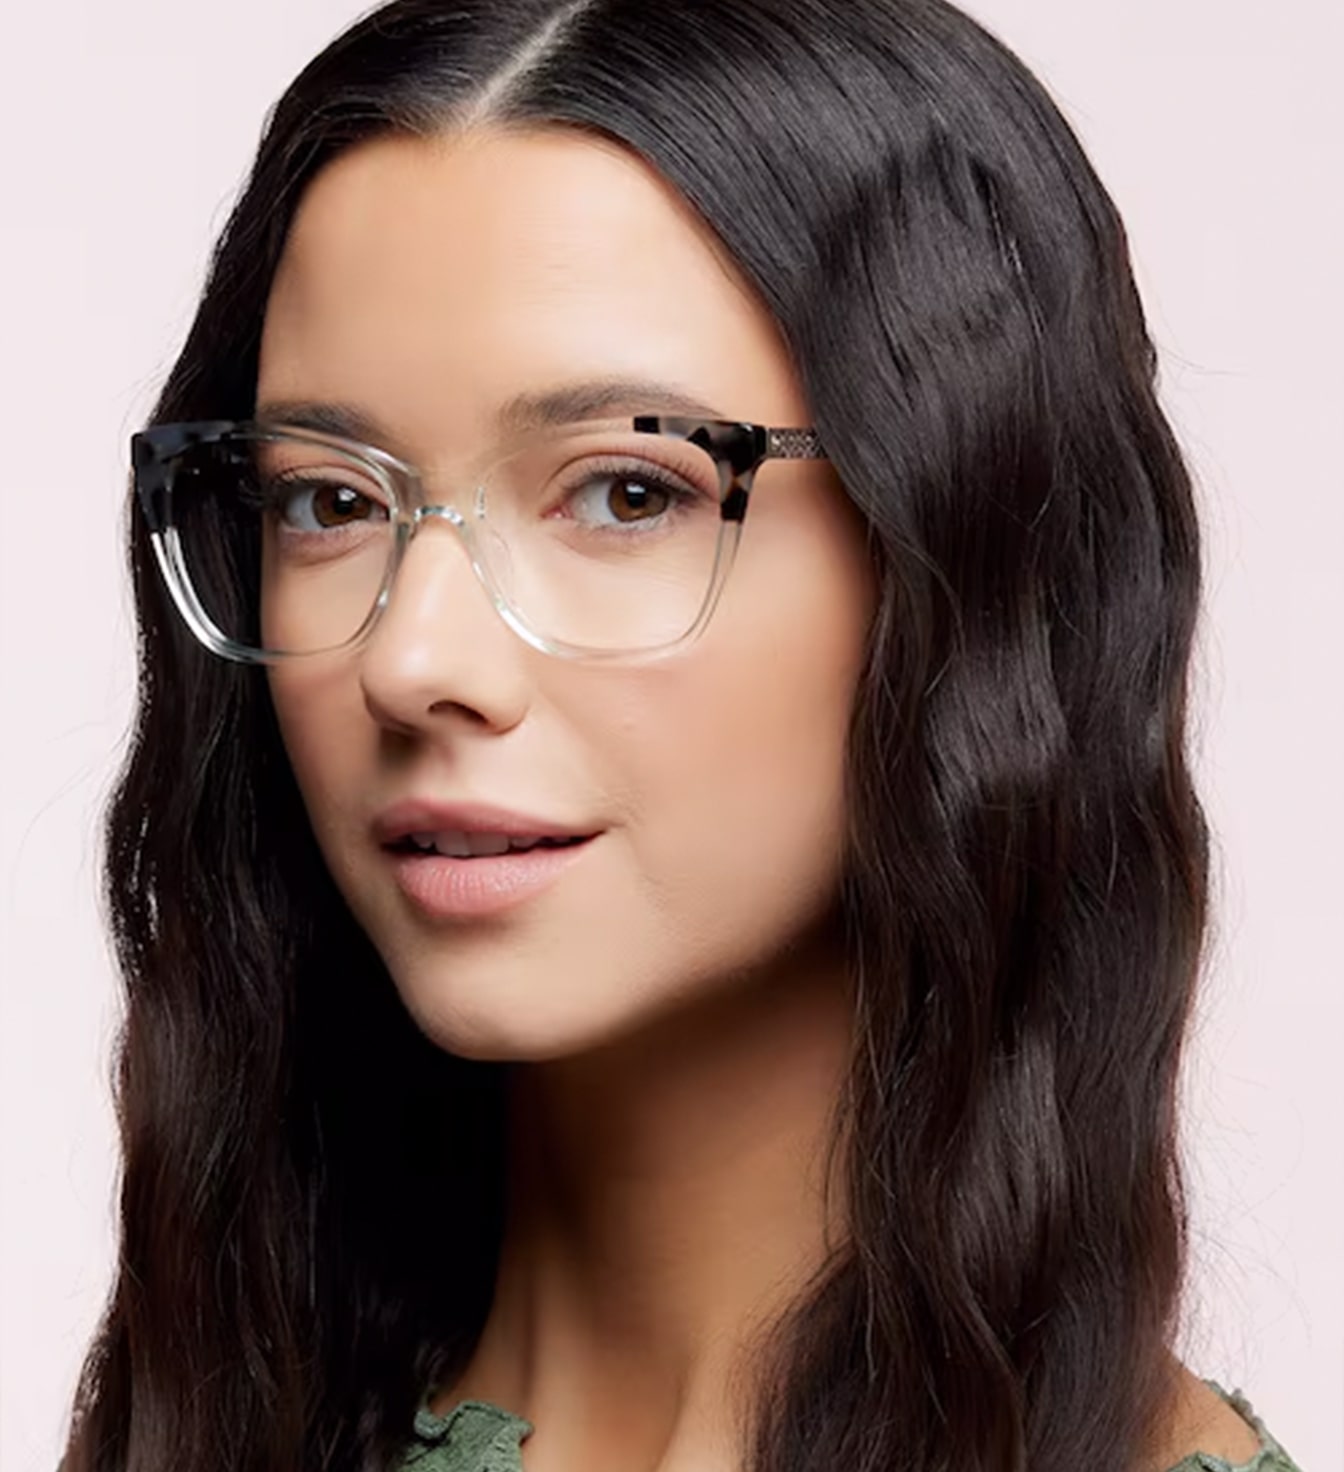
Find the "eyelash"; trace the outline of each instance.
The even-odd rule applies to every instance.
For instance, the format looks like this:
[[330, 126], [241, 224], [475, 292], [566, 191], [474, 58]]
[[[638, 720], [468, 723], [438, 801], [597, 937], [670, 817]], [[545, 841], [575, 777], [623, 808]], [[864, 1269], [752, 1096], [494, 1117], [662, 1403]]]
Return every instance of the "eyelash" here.
[[[261, 480], [255, 492], [244, 498], [244, 504], [261, 511], [274, 513], [283, 523], [285, 506], [299, 495], [343, 488], [343, 482], [332, 478], [318, 478], [305, 475], [293, 475], [268, 478]], [[324, 528], [314, 531], [309, 528], [290, 528], [298, 535], [326, 535], [345, 529], [341, 527]], [[368, 505], [381, 508], [386, 515], [387, 508], [380, 502], [357, 491], [357, 495]], [[351, 521], [347, 526], [359, 524]]]
[[[679, 482], [662, 469], [648, 464], [614, 460], [585, 462], [582, 473], [560, 487], [561, 505], [567, 505], [576, 493], [595, 483], [622, 479], [637, 480], [649, 490], [667, 496], [670, 504], [665, 512], [648, 520], [651, 524], [650, 531], [622, 531], [618, 535], [646, 535], [669, 524], [693, 502], [707, 498], [706, 493]], [[244, 502], [260, 510], [274, 512], [282, 518], [285, 506], [297, 496], [341, 487], [341, 481], [301, 475], [264, 478]], [[299, 535], [328, 536], [345, 528], [337, 526], [319, 530], [292, 528]], [[612, 524], [577, 523], [590, 531], [612, 530]], [[368, 505], [378, 507], [383, 504], [356, 491]], [[346, 523], [346, 528], [377, 519], [370, 517]], [[623, 525], [637, 529], [642, 523], [635, 521]]]
[[[671, 502], [667, 511], [660, 516], [652, 519], [653, 529], [659, 529], [676, 519], [694, 501], [705, 499], [705, 493], [678, 482], [667, 472], [646, 463], [599, 460], [584, 464], [583, 474], [570, 483], [561, 485], [562, 504], [567, 504], [573, 493], [592, 483], [624, 479], [637, 481], [651, 491], [665, 494]], [[637, 531], [621, 533], [621, 535], [647, 535], [652, 533]], [[640, 522], [625, 524], [637, 528]]]

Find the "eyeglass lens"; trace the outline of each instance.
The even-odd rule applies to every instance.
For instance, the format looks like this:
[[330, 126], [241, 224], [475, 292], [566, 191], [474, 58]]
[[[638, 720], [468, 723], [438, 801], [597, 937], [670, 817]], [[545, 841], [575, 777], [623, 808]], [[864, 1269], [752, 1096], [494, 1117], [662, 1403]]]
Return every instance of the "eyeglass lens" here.
[[[709, 452], [678, 436], [635, 432], [628, 421], [610, 425], [586, 425], [538, 438], [494, 465], [476, 484], [458, 489], [451, 499], [465, 522], [464, 534], [494, 593], [539, 638], [594, 650], [646, 650], [675, 642], [696, 624], [711, 590], [723, 527], [720, 468]], [[388, 471], [362, 456], [296, 435], [235, 431], [218, 441], [190, 446], [176, 461], [172, 481], [172, 524], [178, 557], [197, 603], [222, 635], [236, 644], [261, 653], [311, 653], [340, 646], [356, 636], [384, 592], [396, 553], [398, 521], [409, 522], [410, 508], [398, 508]]]

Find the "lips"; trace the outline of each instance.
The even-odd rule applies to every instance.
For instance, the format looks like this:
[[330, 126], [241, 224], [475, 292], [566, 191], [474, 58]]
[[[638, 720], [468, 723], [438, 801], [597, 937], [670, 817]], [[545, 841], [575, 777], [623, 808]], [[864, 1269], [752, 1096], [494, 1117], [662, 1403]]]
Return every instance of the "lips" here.
[[389, 860], [395, 882], [416, 913], [433, 922], [465, 922], [497, 916], [543, 894], [584, 861], [592, 840], [605, 830], [570, 819], [517, 811], [481, 802], [448, 803], [414, 798], [391, 806], [375, 818], [372, 829]]
[[499, 854], [512, 850], [569, 843], [594, 836], [600, 830], [567, 820], [520, 812], [480, 802], [444, 803], [430, 800], [410, 800], [392, 806], [377, 816], [373, 825], [376, 840], [384, 847], [417, 852], [441, 852], [458, 856]]

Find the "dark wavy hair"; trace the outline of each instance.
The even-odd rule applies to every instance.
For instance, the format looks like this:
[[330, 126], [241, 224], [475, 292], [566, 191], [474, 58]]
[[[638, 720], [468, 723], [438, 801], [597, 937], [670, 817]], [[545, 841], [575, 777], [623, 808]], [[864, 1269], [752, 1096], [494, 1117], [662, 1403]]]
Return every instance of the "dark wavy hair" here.
[[[1163, 1411], [1185, 1252], [1176, 1134], [1177, 1071], [1207, 925], [1207, 826], [1186, 765], [1187, 686], [1201, 579], [1198, 524], [1187, 471], [1155, 397], [1155, 364], [1117, 213], [1056, 106], [1011, 52], [943, 0], [399, 0], [364, 16], [305, 68], [269, 114], [250, 177], [215, 249], [200, 306], [150, 422], [251, 414], [265, 301], [298, 200], [318, 169], [345, 149], [383, 133], [431, 134], [463, 123], [592, 130], [647, 159], [699, 211], [781, 325], [835, 469], [867, 523], [882, 582], [847, 747], [849, 849], [840, 896], [857, 988], [856, 1046], [843, 1099], [852, 1237], [774, 1327], [752, 1424], [751, 1472], [1128, 1472]], [[284, 754], [263, 675], [201, 650], [169, 606], [135, 511], [129, 541], [141, 636], [138, 718], [106, 824], [105, 889], [128, 1000], [116, 1074], [123, 1163], [119, 1271], [76, 1396], [65, 1472], [350, 1472], [394, 1467], [422, 1393], [468, 1359], [490, 1303], [502, 1224], [504, 1065], [456, 1058], [423, 1038], [324, 868]]]

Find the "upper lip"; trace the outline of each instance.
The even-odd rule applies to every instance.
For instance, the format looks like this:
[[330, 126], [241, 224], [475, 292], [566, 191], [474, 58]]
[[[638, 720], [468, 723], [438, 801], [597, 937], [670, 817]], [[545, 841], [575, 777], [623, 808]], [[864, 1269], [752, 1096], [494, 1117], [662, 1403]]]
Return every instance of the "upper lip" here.
[[401, 841], [413, 834], [452, 832], [499, 834], [509, 837], [588, 837], [598, 830], [547, 818], [515, 812], [483, 803], [442, 803], [430, 800], [412, 799], [395, 804], [378, 815], [374, 822], [374, 831], [380, 843], [387, 845]]

